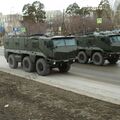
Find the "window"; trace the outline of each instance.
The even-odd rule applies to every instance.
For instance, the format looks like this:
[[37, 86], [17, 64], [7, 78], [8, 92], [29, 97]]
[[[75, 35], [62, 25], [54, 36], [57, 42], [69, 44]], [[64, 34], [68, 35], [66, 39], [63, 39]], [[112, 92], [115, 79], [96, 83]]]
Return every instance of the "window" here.
[[120, 36], [111, 36], [110, 39], [112, 43], [120, 43]]
[[75, 39], [67, 39], [65, 40], [66, 46], [72, 46], [76, 45], [76, 43]]
[[53, 40], [54, 46], [57, 47], [61, 46], [65, 46], [65, 42], [64, 39], [55, 39], [57, 40]]
[[95, 41], [96, 40], [92, 37], [88, 38], [87, 37], [88, 45], [94, 45]]
[[63, 38], [61, 39], [54, 39], [53, 42], [54, 46], [60, 47], [61, 46], [72, 46], [76, 45], [76, 43], [75, 39], [71, 38], [64, 38], [66, 39]]
[[34, 48], [38, 48], [39, 47], [38, 40], [33, 40], [32, 43], [32, 47]]
[[101, 42], [102, 41], [107, 44], [110, 44], [111, 43], [109, 39], [110, 38], [101, 38]]

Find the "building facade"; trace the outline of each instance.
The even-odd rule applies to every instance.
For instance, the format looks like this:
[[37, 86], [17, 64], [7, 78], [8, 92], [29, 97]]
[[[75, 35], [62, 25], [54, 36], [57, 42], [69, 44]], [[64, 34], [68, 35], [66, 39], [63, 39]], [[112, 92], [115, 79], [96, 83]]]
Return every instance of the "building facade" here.
[[5, 30], [7, 33], [12, 32], [14, 27], [20, 27], [21, 26], [21, 22], [19, 21], [22, 21], [23, 17], [22, 19], [22, 15], [18, 14], [14, 14], [2, 15], [2, 13], [0, 13], [0, 26], [4, 26]]

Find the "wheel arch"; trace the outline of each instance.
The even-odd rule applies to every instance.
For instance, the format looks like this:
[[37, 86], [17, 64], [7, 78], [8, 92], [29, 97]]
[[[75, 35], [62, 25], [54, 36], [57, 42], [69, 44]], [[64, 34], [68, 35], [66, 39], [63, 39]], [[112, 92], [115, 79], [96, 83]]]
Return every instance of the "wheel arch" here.
[[34, 60], [35, 64], [37, 60], [40, 59], [45, 59], [45, 57], [43, 56], [38, 56], [38, 54], [35, 58], [35, 62]]
[[22, 57], [22, 61], [23, 59], [23, 58], [28, 56], [28, 58], [29, 56], [31, 60], [34, 64], [39, 58], [46, 59], [44, 58], [46, 57], [37, 55], [33, 55], [29, 54], [31, 55], [27, 54], [23, 54]]
[[79, 49], [78, 52], [79, 55], [79, 52], [83, 52], [81, 51], [86, 52], [86, 50], [84, 49]]
[[91, 54], [91, 58], [92, 58], [93, 54], [97, 52], [99, 52], [103, 54], [103, 51], [101, 50], [92, 50]]

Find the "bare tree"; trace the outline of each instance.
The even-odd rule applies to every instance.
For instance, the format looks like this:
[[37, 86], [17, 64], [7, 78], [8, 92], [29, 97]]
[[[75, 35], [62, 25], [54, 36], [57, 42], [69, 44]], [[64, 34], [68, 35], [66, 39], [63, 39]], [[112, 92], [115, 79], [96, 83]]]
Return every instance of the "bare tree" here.
[[26, 31], [28, 35], [42, 33], [43, 35], [46, 31], [47, 25], [44, 21], [44, 23], [40, 22], [36, 23], [31, 20], [30, 20], [25, 17], [23, 20], [22, 22], [21, 20], [21, 24], [26, 28]]

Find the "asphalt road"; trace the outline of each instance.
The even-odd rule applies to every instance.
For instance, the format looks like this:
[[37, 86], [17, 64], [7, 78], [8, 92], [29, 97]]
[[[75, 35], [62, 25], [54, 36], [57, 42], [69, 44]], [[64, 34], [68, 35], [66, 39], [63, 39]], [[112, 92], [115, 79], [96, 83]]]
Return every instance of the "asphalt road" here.
[[[110, 64], [106, 62], [107, 63], [103, 66], [96, 66], [92, 64], [88, 63], [90, 64], [81, 64], [77, 63], [73, 64], [71, 69], [69, 73], [69, 75], [71, 75], [75, 77], [81, 77], [86, 78], [88, 79], [102, 82], [114, 84], [116, 85], [120, 85], [120, 60], [118, 63], [114, 65], [110, 65]], [[3, 48], [0, 48], [0, 54], [1, 56], [5, 55], [3, 53]], [[53, 71], [54, 74], [51, 75], [58, 74], [60, 74], [56, 72], [58, 71]], [[8, 66], [9, 65], [5, 66], [8, 67]]]
[[[6, 71], [7, 71], [13, 74], [13, 73], [20, 76], [25, 76], [23, 77], [34, 79], [34, 80], [48, 84], [59, 87], [64, 88], [67, 90], [68, 90], [83, 94], [93, 97], [111, 102], [114, 102], [118, 98], [118, 102], [116, 103], [120, 104], [120, 62], [119, 62], [115, 65], [111, 65], [106, 62], [105, 66], [96, 66], [92, 64], [80, 64], [76, 63], [72, 65], [71, 69], [68, 74], [60, 74], [56, 69], [52, 71], [50, 75], [46, 77], [43, 77], [39, 76], [35, 73], [27, 73], [22, 70], [20, 66], [17, 70], [10, 69], [3, 56], [3, 49], [0, 49], [0, 69]], [[111, 96], [114, 98], [115, 98], [114, 101], [110, 100]], [[92, 96], [91, 94], [92, 92]], [[108, 97], [105, 97], [106, 96]]]
[[106, 60], [106, 62], [105, 66], [96, 66], [92, 64], [73, 64], [72, 71], [71, 69], [71, 74], [78, 75], [76, 76], [87, 78], [91, 80], [99, 81], [102, 82], [109, 83], [117, 85], [120, 85], [120, 60], [117, 64], [113, 65], [110, 65]]

